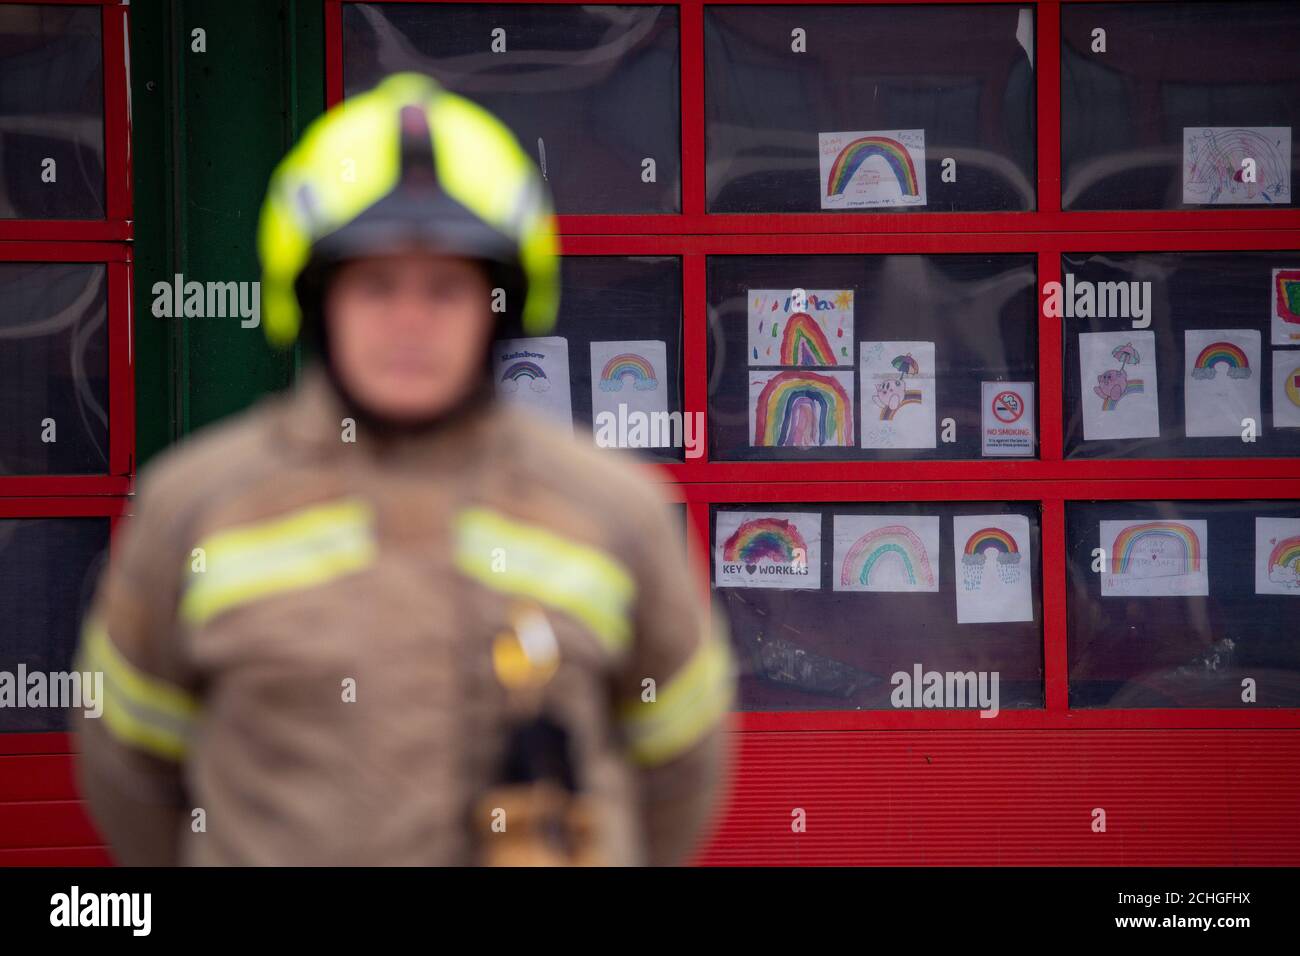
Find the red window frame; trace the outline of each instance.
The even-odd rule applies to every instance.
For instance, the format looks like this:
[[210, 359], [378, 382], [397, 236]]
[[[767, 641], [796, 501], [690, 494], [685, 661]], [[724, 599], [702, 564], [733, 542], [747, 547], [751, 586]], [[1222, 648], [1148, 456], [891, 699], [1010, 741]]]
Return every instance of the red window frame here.
[[[131, 253], [133, 193], [131, 176], [128, 24], [129, 8], [115, 0], [0, 0], [0, 4], [39, 6], [69, 5], [100, 6], [104, 105], [105, 218], [101, 219], [57, 220], [0, 219], [0, 262], [83, 262], [104, 264], [107, 270], [109, 446], [107, 473], [100, 475], [34, 475], [0, 476], [0, 518], [109, 517], [111, 535], [127, 512], [135, 468], [135, 408]], [[67, 754], [74, 751], [67, 733], [0, 733], [0, 756], [23, 754]], [[9, 845], [0, 831], [0, 848]]]

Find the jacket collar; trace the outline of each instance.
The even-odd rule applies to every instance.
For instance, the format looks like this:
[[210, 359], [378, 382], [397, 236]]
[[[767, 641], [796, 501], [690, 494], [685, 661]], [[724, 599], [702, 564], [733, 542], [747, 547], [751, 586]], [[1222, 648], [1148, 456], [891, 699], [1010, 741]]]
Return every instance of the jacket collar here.
[[508, 446], [506, 415], [498, 404], [492, 403], [430, 430], [410, 434], [378, 435], [362, 421], [350, 420], [350, 412], [318, 363], [305, 369], [296, 385], [284, 397], [279, 425], [279, 437], [296, 452], [319, 463], [357, 461], [401, 471], [412, 470], [430, 473], [462, 472]]

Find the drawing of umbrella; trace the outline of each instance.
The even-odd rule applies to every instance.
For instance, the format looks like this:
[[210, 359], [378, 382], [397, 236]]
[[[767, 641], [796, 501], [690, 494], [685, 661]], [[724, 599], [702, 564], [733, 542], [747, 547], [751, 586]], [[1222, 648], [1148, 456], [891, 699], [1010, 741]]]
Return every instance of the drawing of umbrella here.
[[915, 375], [919, 373], [919, 366], [915, 359], [909, 353], [895, 357], [891, 362], [892, 366], [900, 371], [900, 375], [899, 379], [901, 382], [904, 376], [910, 374]]
[[1112, 352], [1112, 356], [1119, 361], [1122, 369], [1128, 363], [1138, 364], [1141, 358], [1131, 342], [1116, 348]]

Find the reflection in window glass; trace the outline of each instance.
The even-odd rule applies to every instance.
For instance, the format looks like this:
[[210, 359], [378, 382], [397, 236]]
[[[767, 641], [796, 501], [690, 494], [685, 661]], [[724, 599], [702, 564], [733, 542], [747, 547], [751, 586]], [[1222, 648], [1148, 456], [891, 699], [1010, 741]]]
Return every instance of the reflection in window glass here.
[[0, 474], [103, 474], [108, 468], [108, 406], [106, 268], [103, 264], [0, 262], [0, 388], [0, 400], [6, 412], [0, 420]]
[[0, 5], [0, 219], [102, 219], [105, 213], [104, 141], [101, 16], [98, 6]]
[[[1300, 706], [1300, 651], [1294, 623], [1300, 592], [1300, 501], [1146, 501], [1142, 502], [1067, 502], [1067, 612], [1070, 707], [1078, 708], [1211, 708]], [[1248, 677], [1256, 688], [1253, 702], [1242, 699]], [[1105, 549], [1104, 561], [1097, 561], [1097, 548]]]
[[891, 696], [903, 686], [893, 675], [933, 672], [982, 674], [987, 693], [996, 685], [999, 709], [1043, 707], [1043, 675], [1039, 512], [1037, 503], [975, 502], [949, 503], [881, 503], [809, 504], [750, 504], [713, 506], [710, 519], [713, 542], [712, 577], [716, 598], [727, 614], [741, 673], [741, 709], [752, 710], [890, 709]]
[[[1286, 457], [1300, 455], [1300, 389], [1287, 387], [1300, 355], [1283, 347], [1300, 345], [1300, 316], [1290, 313], [1289, 296], [1300, 303], [1300, 252], [1069, 254], [1062, 259], [1062, 305], [1075, 313], [1063, 315], [1064, 365], [1064, 439], [1067, 458]], [[1150, 320], [1147, 329], [1132, 327]]]
[[[752, 212], [1025, 210], [1034, 208], [1034, 33], [1032, 8], [1007, 5], [875, 5], [705, 6], [707, 192], [709, 212]], [[955, 161], [945, 177], [943, 161]]]
[[347, 96], [372, 86], [389, 73], [410, 70], [427, 73], [452, 90], [483, 104], [506, 122], [545, 174], [560, 214], [674, 213], [680, 210], [679, 18], [676, 6], [544, 4], [347, 3], [343, 8], [344, 91]]
[[[6, 623], [0, 641], [0, 672], [16, 673], [20, 664], [30, 672], [68, 671], [72, 666], [82, 614], [89, 606], [99, 572], [108, 556], [109, 520], [105, 518], [0, 519], [0, 618]], [[64, 729], [64, 712], [59, 708], [22, 708], [4, 707], [0, 709], [0, 732], [58, 731]]]
[[[1106, 3], [1068, 3], [1061, 6], [1062, 64], [1062, 208], [1095, 210], [1202, 208], [1211, 205], [1289, 206], [1294, 202], [1290, 185], [1300, 164], [1291, 133], [1300, 123], [1300, 65], [1295, 52], [1300, 29], [1300, 7], [1288, 0], [1258, 2]], [[1242, 177], [1242, 160], [1256, 160], [1256, 183]], [[1095, 49], [1104, 38], [1105, 50]]]
[[[723, 460], [861, 460], [981, 458], [983, 450], [984, 385], [1036, 383], [1037, 348], [1034, 256], [1014, 255], [915, 255], [713, 256], [708, 259], [709, 351], [709, 429], [711, 458]], [[1029, 390], [1018, 384], [1024, 400], [1014, 427], [1025, 430], [1023, 454], [1036, 455], [1036, 408]], [[802, 304], [791, 298], [796, 287], [805, 293]]]

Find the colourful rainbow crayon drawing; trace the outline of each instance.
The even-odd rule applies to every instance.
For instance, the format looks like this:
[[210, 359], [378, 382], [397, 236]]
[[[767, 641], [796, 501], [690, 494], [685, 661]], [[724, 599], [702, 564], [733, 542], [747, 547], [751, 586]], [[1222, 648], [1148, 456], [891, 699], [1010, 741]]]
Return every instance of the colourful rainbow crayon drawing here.
[[893, 563], [900, 568], [910, 586], [921, 584], [928, 588], [934, 586], [935, 580], [926, 549], [918, 536], [905, 525], [892, 525], [875, 529], [864, 534], [850, 547], [842, 563], [839, 583], [844, 586], [869, 584], [871, 575], [878, 565], [883, 566]]
[[756, 400], [754, 445], [766, 447], [802, 447], [850, 444], [852, 433], [852, 404], [842, 384], [834, 377], [811, 372], [787, 371], [776, 373], [766, 382]]
[[[1112, 574], [1129, 574], [1136, 561], [1149, 556], [1152, 565], [1167, 570], [1166, 577], [1198, 572], [1201, 568], [1203, 559], [1200, 542], [1194, 530], [1188, 525], [1170, 521], [1155, 521], [1127, 526], [1115, 538], [1112, 550]], [[1171, 545], [1173, 553], [1169, 553]]]
[[1205, 380], [1214, 378], [1217, 364], [1226, 364], [1228, 376], [1235, 379], [1245, 379], [1251, 376], [1247, 355], [1240, 347], [1232, 343], [1220, 341], [1208, 345], [1201, 350], [1194, 362], [1191, 374], [1194, 379]]
[[1300, 325], [1300, 270], [1278, 270], [1275, 280], [1276, 313], [1278, 317], [1287, 323]]
[[903, 406], [922, 403], [922, 391], [908, 388], [903, 390], [901, 399], [895, 407], [885, 403], [881, 408], [879, 419], [886, 421], [891, 420]]
[[868, 136], [853, 140], [840, 151], [831, 165], [827, 182], [827, 197], [842, 194], [855, 173], [866, 159], [878, 155], [885, 160], [897, 180], [902, 196], [919, 196], [918, 178], [914, 163], [906, 147], [893, 138], [878, 136]]
[[531, 389], [538, 392], [546, 391], [550, 384], [545, 372], [538, 363], [530, 360], [521, 360], [511, 363], [504, 371], [500, 379], [508, 392], [517, 390], [521, 382], [528, 381]]
[[1004, 583], [1011, 584], [1019, 579], [1021, 555], [1012, 534], [995, 527], [987, 527], [974, 532], [968, 539], [962, 554], [963, 574], [963, 585], [967, 591], [979, 590], [982, 582], [982, 572], [987, 560], [987, 550], [992, 549], [996, 550], [998, 577]]
[[807, 560], [807, 545], [797, 526], [789, 520], [771, 517], [745, 520], [725, 541], [723, 547], [723, 561], [744, 563], [750, 573], [761, 560], [787, 565]]
[[1108, 411], [1113, 409], [1117, 406], [1120, 399], [1128, 395], [1138, 393], [1142, 393], [1144, 389], [1144, 384], [1142, 379], [1128, 379], [1124, 386], [1123, 392], [1117, 397], [1107, 396], [1103, 398], [1102, 406], [1102, 410]]
[[1267, 564], [1269, 580], [1293, 588], [1300, 588], [1300, 535], [1279, 540], [1270, 553]]
[[822, 328], [810, 314], [802, 312], [790, 316], [782, 333], [780, 348], [780, 364], [806, 366], [832, 366], [837, 364], [833, 348]]
[[630, 377], [636, 390], [643, 391], [657, 389], [658, 383], [654, 369], [650, 362], [642, 356], [634, 353], [622, 353], [611, 358], [603, 367], [600, 377], [599, 387], [602, 391], [611, 392], [622, 390], [625, 378]]

